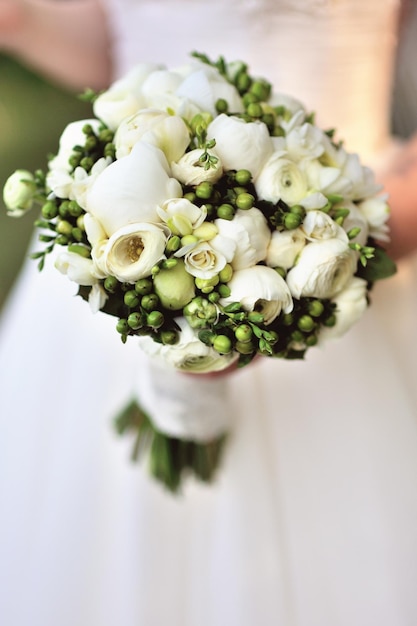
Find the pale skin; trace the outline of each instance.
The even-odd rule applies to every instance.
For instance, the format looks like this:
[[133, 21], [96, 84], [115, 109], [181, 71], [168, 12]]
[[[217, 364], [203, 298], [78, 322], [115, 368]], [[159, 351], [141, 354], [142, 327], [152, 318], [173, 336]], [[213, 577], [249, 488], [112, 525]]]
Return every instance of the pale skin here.
[[[101, 89], [109, 85], [112, 75], [110, 41], [104, 12], [98, 0], [0, 0], [0, 49], [11, 55], [56, 83], [78, 92], [86, 88]], [[391, 241], [387, 251], [397, 260], [414, 252], [417, 248], [417, 133], [403, 147], [390, 170], [380, 181], [389, 194]], [[234, 365], [227, 370], [235, 370]]]

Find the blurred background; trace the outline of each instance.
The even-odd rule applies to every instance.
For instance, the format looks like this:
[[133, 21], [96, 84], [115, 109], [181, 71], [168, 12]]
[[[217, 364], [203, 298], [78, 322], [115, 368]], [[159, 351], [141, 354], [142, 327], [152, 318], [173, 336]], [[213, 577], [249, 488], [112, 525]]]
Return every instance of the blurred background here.
[[[24, 168], [32, 171], [46, 168], [47, 155], [56, 152], [60, 134], [67, 123], [74, 120], [91, 117], [91, 106], [78, 99], [77, 95], [63, 90], [47, 82], [7, 56], [0, 54], [0, 187], [1, 191], [7, 178], [15, 169]], [[6, 215], [1, 192], [0, 197], [0, 310], [4, 303], [6, 296], [23, 261], [36, 217], [35, 213], [31, 212], [19, 219], [12, 219]]]
[[[5, 55], [0, 54], [0, 190], [10, 174], [17, 168], [25, 168], [33, 171], [38, 168], [45, 169], [48, 154], [56, 152], [60, 135], [66, 124], [71, 121], [91, 117], [91, 107], [78, 99], [77, 94], [67, 92], [49, 83]], [[417, 43], [417, 0], [410, 0], [402, 26], [404, 32], [398, 52], [396, 72], [393, 94], [392, 127], [395, 134], [401, 137], [407, 137], [417, 129], [417, 66], [415, 62]], [[7, 217], [0, 193], [0, 311], [4, 303], [7, 294], [25, 257], [28, 243], [33, 230], [33, 222], [36, 216], [32, 211], [19, 220]]]

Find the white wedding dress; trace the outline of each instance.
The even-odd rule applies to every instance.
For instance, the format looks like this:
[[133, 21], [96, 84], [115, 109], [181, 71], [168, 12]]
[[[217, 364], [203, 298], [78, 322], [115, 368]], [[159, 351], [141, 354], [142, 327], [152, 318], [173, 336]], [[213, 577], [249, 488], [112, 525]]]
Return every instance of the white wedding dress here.
[[[129, 462], [131, 438], [118, 438], [111, 425], [112, 416], [147, 379], [146, 361], [133, 340], [123, 345], [114, 330], [114, 319], [92, 314], [83, 300], [71, 296], [75, 287], [52, 268], [39, 275], [33, 261], [27, 263], [4, 312], [0, 342], [0, 624], [7, 626], [411, 626], [417, 624], [417, 366], [415, 311], [417, 307], [416, 274], [412, 260], [403, 262], [399, 274], [374, 288], [373, 305], [349, 335], [322, 348], [311, 349], [304, 363], [262, 359], [218, 384], [187, 377], [191, 396], [208, 397], [230, 416], [230, 438], [216, 482], [210, 487], [191, 481], [177, 498], [149, 479], [144, 467]], [[119, 74], [137, 61], [152, 60], [172, 65], [186, 62], [189, 50], [249, 61], [253, 71], [270, 79], [276, 89], [293, 94], [318, 113], [318, 123], [337, 127], [348, 148], [360, 152], [367, 163], [377, 164], [390, 157], [389, 100], [398, 6], [396, 0], [239, 0], [199, 2], [113, 0], [107, 5], [114, 34], [115, 69]]]

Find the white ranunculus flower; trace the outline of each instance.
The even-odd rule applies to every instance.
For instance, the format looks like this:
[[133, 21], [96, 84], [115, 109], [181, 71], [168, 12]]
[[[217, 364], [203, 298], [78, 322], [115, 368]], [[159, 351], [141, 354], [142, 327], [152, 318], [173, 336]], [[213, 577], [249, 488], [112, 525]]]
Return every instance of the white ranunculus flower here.
[[178, 181], [170, 177], [170, 171], [165, 157], [162, 151], [151, 145], [139, 141], [128, 156], [114, 162], [109, 166], [98, 176], [87, 195], [86, 209], [100, 221], [108, 237], [125, 225], [142, 222], [159, 222], [157, 207], [168, 199], [182, 196], [182, 189]]
[[133, 68], [123, 77], [113, 83], [110, 88], [99, 95], [94, 102], [93, 106], [93, 110], [96, 117], [101, 120], [112, 130], [116, 130], [124, 118], [131, 116], [137, 111], [146, 107], [146, 101], [141, 91], [144, 82], [151, 73], [159, 70], [161, 66], [154, 64], [139, 64]]
[[148, 355], [156, 358], [161, 362], [172, 368], [186, 372], [195, 373], [205, 373], [222, 370], [226, 368], [238, 359], [238, 354], [233, 352], [223, 356], [199, 340], [197, 332], [192, 329], [184, 318], [180, 317], [175, 320], [181, 329], [179, 342], [173, 345], [165, 345], [155, 342], [151, 337], [147, 336], [139, 338], [139, 345]]
[[204, 162], [200, 161], [200, 157], [205, 151], [199, 148], [186, 153], [175, 162], [171, 162], [171, 168], [173, 176], [182, 183], [186, 185], [191, 185], [195, 186], [202, 182], [206, 181], [214, 183], [220, 179], [223, 173], [223, 166], [216, 150], [208, 150], [209, 154], [217, 157], [218, 161], [206, 170]]
[[93, 261], [78, 254], [70, 251], [66, 251], [59, 254], [55, 261], [55, 266], [62, 274], [67, 275], [70, 280], [80, 285], [87, 286], [92, 286], [98, 282], [97, 276], [95, 274]]
[[243, 113], [244, 109], [241, 98], [236, 88], [231, 84], [215, 69], [206, 65], [203, 64], [195, 66], [195, 70], [190, 73], [183, 81], [176, 92], [177, 96], [188, 99], [197, 105], [202, 111], [206, 111], [215, 116], [217, 113], [215, 105], [218, 99], [223, 99], [227, 101], [229, 105], [229, 111], [235, 113]]
[[220, 114], [208, 125], [208, 139], [216, 139], [215, 151], [222, 161], [225, 170], [246, 169], [252, 173], [253, 178], [256, 178], [263, 165], [269, 159], [273, 152], [273, 143], [266, 126], [261, 122], [246, 122], [240, 118]]
[[298, 161], [304, 158], [312, 159], [320, 157], [323, 153], [325, 149], [323, 142], [323, 131], [310, 123], [305, 123], [301, 126], [295, 127], [286, 134], [286, 145], [289, 157], [293, 160]]
[[361, 318], [368, 306], [367, 293], [367, 284], [365, 280], [357, 277], [353, 277], [342, 291], [332, 300], [336, 305], [336, 324], [332, 327], [322, 327], [319, 337], [319, 343], [342, 336]]
[[[343, 228], [347, 233], [355, 228], [360, 228], [359, 234], [350, 241], [364, 245], [365, 245], [367, 241], [369, 233], [369, 227], [365, 216], [358, 206], [349, 201], [340, 204], [340, 208], [347, 209], [349, 210], [349, 215], [343, 220]], [[337, 210], [339, 206], [338, 204], [333, 207]]]
[[119, 159], [129, 154], [136, 143], [141, 140], [156, 146], [164, 152], [168, 162], [179, 159], [184, 153], [190, 141], [190, 135], [187, 127], [184, 121], [178, 116], [171, 115], [163, 111], [152, 109], [144, 109], [130, 117], [123, 120], [119, 126], [115, 134], [114, 141], [116, 149], [116, 158]]
[[300, 167], [303, 171], [307, 180], [308, 188], [325, 194], [338, 194], [346, 197], [350, 196], [352, 188], [352, 181], [348, 177], [344, 175], [342, 169], [338, 167], [323, 165], [318, 159], [306, 159], [300, 162]]
[[260, 199], [269, 201], [275, 203], [282, 200], [290, 206], [297, 204], [307, 195], [308, 187], [307, 180], [303, 172], [294, 161], [284, 157], [279, 153], [275, 153], [265, 164], [255, 182], [256, 191]]
[[369, 168], [365, 166], [362, 166], [358, 155], [353, 153], [347, 153], [342, 169], [342, 175], [351, 181], [351, 188], [348, 196], [353, 200], [361, 200], [377, 193], [381, 190], [381, 185], [376, 183], [373, 171]]
[[339, 225], [327, 214], [319, 210], [310, 210], [306, 215], [301, 226], [306, 238], [311, 241], [318, 241], [328, 239], [337, 238], [347, 243], [348, 239], [347, 235], [344, 229]]
[[210, 279], [217, 275], [233, 257], [235, 246], [234, 242], [225, 237], [217, 236], [209, 241], [202, 240], [191, 246], [179, 250], [175, 256], [183, 256], [186, 269], [193, 277], [204, 279]]
[[153, 268], [164, 256], [167, 237], [165, 230], [157, 225], [148, 223], [138, 223], [125, 226], [113, 233], [106, 243], [102, 252], [101, 264], [106, 270], [107, 274], [114, 276], [121, 282], [133, 283], [142, 278], [150, 276]]
[[170, 229], [173, 234], [181, 236], [189, 235], [204, 222], [207, 212], [205, 205], [198, 207], [185, 198], [176, 198], [165, 201], [156, 209], [159, 217]]
[[234, 241], [236, 245], [236, 249], [231, 263], [233, 268], [237, 270], [246, 268], [256, 264], [265, 259], [266, 253], [271, 237], [271, 232], [268, 226], [266, 219], [261, 211], [254, 207], [248, 210], [237, 210], [233, 220], [216, 219], [215, 224], [218, 229], [219, 234]]
[[8, 215], [14, 217], [20, 217], [32, 208], [36, 187], [33, 174], [26, 170], [18, 169], [7, 180], [3, 189], [3, 200], [6, 207]]
[[275, 270], [270, 267], [258, 265], [241, 270], [235, 271], [228, 285], [232, 293], [226, 298], [221, 299], [220, 303], [224, 306], [233, 302], [240, 302], [243, 308], [247, 311], [257, 310], [264, 315], [264, 320], [265, 324], [269, 324], [279, 315], [282, 310], [287, 313], [291, 311], [293, 307], [293, 303], [291, 294], [285, 281]]
[[386, 222], [389, 216], [390, 212], [389, 206], [387, 202], [388, 198], [388, 194], [382, 194], [384, 195], [371, 197], [358, 204], [359, 209], [369, 224], [369, 234], [376, 239], [383, 242], [389, 242], [389, 228]]
[[287, 270], [293, 266], [299, 254], [306, 244], [306, 240], [305, 235], [301, 229], [296, 229], [273, 232], [266, 256], [266, 262], [269, 267], [280, 267]]
[[331, 298], [337, 295], [345, 286], [356, 271], [357, 261], [356, 254], [349, 248], [347, 243], [339, 239], [329, 239], [307, 244], [300, 253], [296, 265], [288, 272], [286, 280], [292, 295], [296, 298], [305, 297]]

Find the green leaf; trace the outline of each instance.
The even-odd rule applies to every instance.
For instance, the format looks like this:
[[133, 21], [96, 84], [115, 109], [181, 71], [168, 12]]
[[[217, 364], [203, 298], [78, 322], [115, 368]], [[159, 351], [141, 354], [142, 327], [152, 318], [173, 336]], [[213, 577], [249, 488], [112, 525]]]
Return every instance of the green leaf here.
[[370, 282], [375, 282], [375, 281], [391, 277], [396, 273], [397, 269], [395, 262], [391, 259], [383, 248], [379, 247], [375, 247], [374, 253], [372, 258], [368, 258], [367, 261], [366, 266], [359, 267], [357, 274], [360, 277]]

